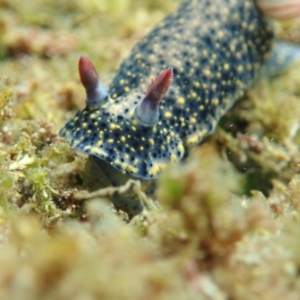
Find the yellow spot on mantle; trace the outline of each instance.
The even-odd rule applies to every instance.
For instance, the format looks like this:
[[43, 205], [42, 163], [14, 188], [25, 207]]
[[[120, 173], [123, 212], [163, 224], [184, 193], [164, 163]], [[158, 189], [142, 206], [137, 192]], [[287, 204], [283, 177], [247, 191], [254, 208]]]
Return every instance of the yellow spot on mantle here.
[[138, 171], [138, 169], [137, 168], [130, 165], [127, 165], [126, 168], [127, 171], [132, 174], [136, 174]]
[[198, 121], [194, 118], [192, 116], [190, 119], [190, 123], [193, 124], [194, 124]]
[[181, 105], [184, 105], [185, 101], [186, 100], [182, 97], [180, 97], [177, 99], [177, 103]]
[[92, 147], [91, 150], [92, 153], [95, 154], [102, 155], [100, 156], [106, 157], [109, 155], [101, 149], [97, 147]]
[[242, 65], [239, 65], [237, 69], [238, 72], [243, 72], [244, 69]]
[[151, 138], [149, 138], [149, 142], [151, 146], [154, 146], [154, 140]]
[[120, 129], [120, 126], [116, 124], [112, 123], [111, 122], [110, 127], [111, 130]]
[[219, 104], [219, 100], [217, 98], [213, 98], [215, 99], [211, 99], [213, 100], [211, 101], [213, 105], [217, 106]]
[[224, 32], [220, 30], [221, 31], [218, 31], [217, 35], [219, 38], [223, 38], [224, 36]]
[[194, 85], [197, 89], [198, 88], [200, 87], [200, 82], [196, 81], [195, 80]]
[[178, 149], [182, 154], [184, 152], [184, 148], [182, 144], [180, 144], [178, 145]]
[[164, 113], [165, 118], [171, 118], [172, 116], [171, 112], [168, 111]]
[[195, 145], [198, 141], [199, 139], [197, 135], [198, 134], [196, 134], [191, 136], [187, 139], [187, 143], [191, 145]]
[[149, 174], [154, 175], [152, 176], [157, 176], [160, 172], [162, 170], [166, 168], [166, 164], [162, 163], [157, 163], [155, 162], [153, 167], [149, 169]]
[[211, 71], [208, 69], [204, 69], [203, 71], [203, 75], [204, 74], [209, 77], [211, 76]]
[[197, 97], [197, 93], [193, 91], [192, 91], [190, 95], [191, 95], [191, 98], [196, 98]]

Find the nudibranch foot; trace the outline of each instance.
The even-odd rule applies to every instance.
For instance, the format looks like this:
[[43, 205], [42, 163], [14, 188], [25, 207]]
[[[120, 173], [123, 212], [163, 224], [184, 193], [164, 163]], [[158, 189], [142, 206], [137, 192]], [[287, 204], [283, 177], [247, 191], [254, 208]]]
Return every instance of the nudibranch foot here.
[[300, 46], [292, 43], [280, 41], [276, 41], [276, 42], [268, 59], [264, 65], [262, 69], [262, 78], [270, 78], [275, 77], [280, 75], [294, 64], [300, 62]]
[[[109, 198], [114, 205], [117, 210], [121, 210], [127, 213], [130, 218], [140, 213], [145, 209], [149, 209], [145, 200], [145, 196], [152, 203], [152, 207], [155, 203], [147, 197], [153, 197], [156, 186], [156, 180], [145, 180], [139, 179], [140, 182], [138, 191], [132, 186], [125, 191], [121, 190], [116, 190], [114, 193], [106, 195], [105, 197]], [[121, 173], [116, 169], [106, 162], [94, 156], [90, 156], [87, 170], [87, 178], [92, 182], [94, 182], [93, 189], [98, 188], [105, 188], [110, 186], [115, 187], [124, 187], [129, 180], [132, 182], [137, 180], [128, 174]]]

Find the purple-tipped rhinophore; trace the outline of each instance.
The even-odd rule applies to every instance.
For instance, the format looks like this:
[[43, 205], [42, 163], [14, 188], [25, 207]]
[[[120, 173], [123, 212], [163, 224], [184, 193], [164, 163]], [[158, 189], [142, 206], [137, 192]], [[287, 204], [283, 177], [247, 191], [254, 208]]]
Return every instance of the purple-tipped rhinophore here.
[[160, 73], [155, 79], [153, 79], [149, 86], [145, 97], [140, 104], [136, 107], [136, 114], [139, 120], [145, 125], [151, 125], [155, 124], [158, 120], [159, 116], [159, 104], [162, 99], [167, 92], [172, 82], [173, 74], [173, 68], [168, 68]]
[[103, 88], [102, 84], [101, 84], [99, 76], [94, 66], [90, 60], [88, 58], [81, 56], [79, 60], [78, 67], [81, 81], [86, 91], [87, 96], [86, 101], [86, 103], [87, 107], [91, 108], [98, 107], [105, 102], [106, 99], [108, 95], [107, 91]]

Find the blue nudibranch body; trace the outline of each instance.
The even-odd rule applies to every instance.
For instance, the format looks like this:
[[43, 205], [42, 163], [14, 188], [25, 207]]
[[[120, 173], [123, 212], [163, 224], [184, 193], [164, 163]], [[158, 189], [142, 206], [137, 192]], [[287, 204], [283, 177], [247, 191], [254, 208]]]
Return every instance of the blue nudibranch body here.
[[101, 159], [123, 173], [145, 180], [156, 178], [168, 163], [180, 160], [188, 147], [199, 144], [202, 139], [213, 132], [219, 120], [233, 104], [259, 77], [272, 49], [274, 40], [272, 27], [267, 19], [259, 10], [253, 0], [189, 0], [183, 2], [176, 11], [166, 17], [144, 38], [136, 45], [130, 55], [123, 63], [106, 92], [100, 83], [97, 73], [89, 60], [85, 58], [80, 58], [79, 67], [82, 82], [87, 92], [86, 108], [80, 111], [60, 130], [60, 135], [68, 140], [74, 148]]

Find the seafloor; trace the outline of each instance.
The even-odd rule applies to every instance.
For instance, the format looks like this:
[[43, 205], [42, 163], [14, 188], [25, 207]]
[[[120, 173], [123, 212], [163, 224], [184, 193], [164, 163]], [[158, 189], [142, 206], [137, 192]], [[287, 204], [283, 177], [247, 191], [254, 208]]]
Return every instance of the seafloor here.
[[[112, 299], [300, 299], [300, 155], [299, 151], [300, 137], [298, 130], [300, 118], [300, 64], [292, 66], [283, 76], [262, 83], [250, 91], [223, 119], [215, 134], [194, 150], [185, 163], [171, 167], [159, 180], [156, 198], [160, 204], [159, 208], [149, 199], [140, 199], [148, 209], [144, 213], [131, 219], [122, 211], [117, 212], [101, 191], [88, 194], [92, 187], [91, 179], [86, 175], [89, 163], [57, 136], [58, 130], [76, 110], [84, 105], [84, 93], [77, 74], [78, 55], [84, 54], [94, 61], [104, 85], [108, 83], [124, 57], [129, 53], [130, 49], [155, 23], [176, 6], [179, 1], [127, 0], [56, 1], [44, 0], [0, 0], [0, 248], [0, 300], [71, 299], [75, 300]], [[300, 43], [300, 19], [282, 24], [276, 24], [278, 33], [283, 39]], [[142, 194], [136, 184], [137, 193]]]

